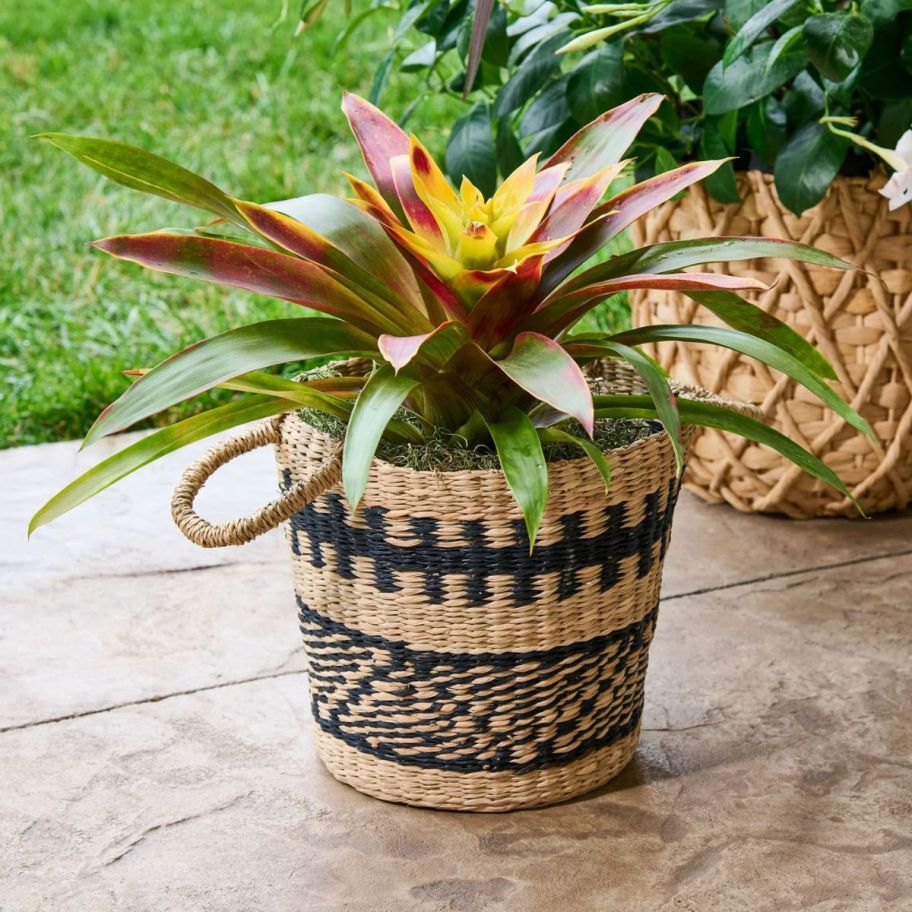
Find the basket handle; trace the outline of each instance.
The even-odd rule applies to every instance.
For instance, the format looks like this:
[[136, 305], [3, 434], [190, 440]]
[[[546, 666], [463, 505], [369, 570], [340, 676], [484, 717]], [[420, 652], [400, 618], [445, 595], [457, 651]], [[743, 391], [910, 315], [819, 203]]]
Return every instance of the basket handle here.
[[171, 504], [172, 516], [176, 525], [188, 540], [204, 548], [210, 548], [242, 545], [275, 528], [339, 481], [341, 477], [341, 446], [337, 447], [331, 457], [310, 478], [296, 483], [276, 499], [249, 516], [215, 525], [200, 517], [194, 509], [195, 498], [205, 483], [217, 469], [238, 456], [280, 441], [279, 423], [268, 421], [256, 425], [233, 437], [219, 443], [185, 470], [174, 491]]

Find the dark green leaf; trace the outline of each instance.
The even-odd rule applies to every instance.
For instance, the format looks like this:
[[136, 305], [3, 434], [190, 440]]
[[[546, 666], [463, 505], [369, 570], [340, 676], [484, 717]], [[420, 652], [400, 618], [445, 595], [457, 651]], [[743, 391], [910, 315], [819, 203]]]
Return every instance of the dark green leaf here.
[[567, 87], [569, 76], [565, 75], [554, 81], [536, 96], [526, 109], [519, 124], [519, 134], [523, 139], [527, 153], [540, 152], [545, 155], [551, 154], [574, 132], [576, 123], [572, 116], [568, 102]]
[[822, 199], [839, 171], [848, 149], [849, 140], [834, 134], [820, 123], [809, 123], [803, 127], [784, 144], [777, 158], [775, 170], [776, 188], [782, 201], [792, 212], [799, 215]]
[[497, 167], [489, 106], [483, 102], [478, 102], [461, 118], [454, 124], [446, 151], [445, 162], [447, 170], [454, 183], [458, 186], [463, 175], [467, 177], [488, 197], [493, 193], [497, 182]]
[[767, 68], [772, 67], [781, 56], [798, 45], [802, 41], [803, 29], [803, 23], [789, 29], [777, 38], [772, 47], [767, 62]]
[[778, 153], [786, 138], [786, 113], [780, 102], [772, 96], [757, 101], [748, 109], [746, 121], [746, 132], [751, 148], [764, 163], [770, 166], [774, 165]]
[[655, 325], [631, 330], [617, 335], [614, 340], [629, 344], [640, 344], [662, 341], [673, 341], [703, 343], [725, 347], [760, 361], [780, 371], [803, 386], [819, 398], [834, 412], [849, 424], [873, 439], [877, 439], [867, 422], [847, 403], [819, 378], [819, 376], [787, 352], [764, 340], [729, 328], [701, 326]]
[[704, 107], [707, 114], [721, 114], [743, 107], [766, 96], [797, 75], [805, 65], [805, 55], [802, 49], [793, 49], [783, 54], [771, 67], [766, 66], [773, 42], [764, 42], [755, 45], [728, 67], [724, 69], [721, 61], [714, 66], [707, 77], [703, 92]]
[[709, 310], [730, 327], [762, 339], [786, 351], [819, 376], [826, 379], [837, 379], [834, 369], [823, 355], [787, 324], [732, 292], [686, 292], [687, 296]]
[[839, 12], [816, 15], [806, 20], [803, 31], [809, 59], [826, 78], [834, 82], [841, 82], [861, 62], [870, 47], [873, 37], [873, 27], [866, 17]]
[[624, 101], [623, 92], [624, 71], [623, 56], [623, 46], [618, 43], [605, 45], [586, 55], [570, 75], [567, 87], [567, 93], [570, 110], [577, 121], [582, 124], [587, 124], [606, 111]]
[[799, 0], [772, 0], [765, 4], [744, 23], [727, 47], [723, 56], [723, 63], [726, 68], [738, 58], [780, 17], [796, 6]]
[[912, 10], [912, 0], [862, 0], [861, 13], [876, 27], [890, 23], [903, 11]]
[[512, 129], [509, 117], [503, 117], [497, 123], [495, 145], [499, 170], [502, 177], [508, 176], [525, 161], [526, 157]]
[[263, 396], [250, 396], [193, 416], [168, 427], [156, 431], [102, 461], [65, 487], [47, 502], [32, 518], [29, 525], [29, 533], [59, 517], [116, 482], [153, 461], [191, 443], [220, 432], [253, 421], [291, 410], [292, 406], [287, 399]]
[[510, 49], [510, 39], [507, 33], [507, 14], [504, 7], [499, 3], [497, 3], [488, 25], [487, 33], [482, 54], [483, 61], [497, 67], [506, 65]]
[[[732, 155], [735, 151], [738, 111], [732, 111], [720, 117], [707, 116], [704, 120], [700, 145], [701, 159], [720, 159]], [[736, 183], [734, 169], [731, 162], [727, 162], [705, 179], [704, 185], [713, 198], [722, 203], [738, 203], [740, 199]]]
[[824, 111], [825, 99], [824, 92], [810, 74], [806, 71], [798, 74], [783, 98], [783, 105], [787, 118], [787, 122], [792, 131], [806, 124], [812, 120], [817, 121]]
[[570, 32], [562, 31], [534, 49], [516, 70], [497, 95], [494, 105], [494, 113], [498, 117], [508, 114], [520, 107], [534, 94], [538, 91], [550, 75], [559, 67], [561, 59], [555, 52], [568, 40]]
[[900, 138], [912, 123], [912, 96], [903, 99], [889, 102], [884, 105], [877, 128], [876, 140], [878, 144], [890, 148], [895, 148]]
[[[678, 404], [682, 419], [687, 423], [724, 430], [772, 448], [780, 453], [813, 477], [820, 479], [844, 495], [851, 498], [849, 491], [836, 474], [815, 456], [779, 432], [758, 421], [710, 402], [678, 398]], [[625, 417], [643, 419], [656, 417], [656, 412], [648, 396], [618, 396], [597, 396], [597, 417]]]
[[720, 58], [721, 53], [719, 43], [711, 36], [695, 33], [691, 28], [682, 25], [670, 28], [659, 34], [659, 49], [662, 59], [667, 67], [684, 81], [688, 88], [696, 94], [700, 94], [707, 75]]
[[384, 365], [373, 374], [363, 388], [355, 403], [343, 444], [343, 487], [352, 511], [356, 508], [365, 491], [370, 467], [378, 444], [388, 422], [420, 381], [405, 371], [395, 372], [391, 365]]
[[493, 440], [506, 480], [523, 515], [530, 543], [530, 551], [533, 546], [545, 509], [548, 493], [548, 477], [547, 466], [538, 432], [529, 417], [518, 409], [511, 407], [505, 410], [498, 421], [485, 421]]
[[723, 15], [725, 23], [733, 33], [737, 33], [749, 20], [763, 9], [768, 4], [768, 0], [724, 0], [723, 7]]
[[903, 36], [902, 31], [890, 25], [876, 30], [871, 48], [863, 60], [858, 86], [876, 99], [887, 100], [900, 100], [912, 97], [912, 76], [901, 64], [899, 60]]

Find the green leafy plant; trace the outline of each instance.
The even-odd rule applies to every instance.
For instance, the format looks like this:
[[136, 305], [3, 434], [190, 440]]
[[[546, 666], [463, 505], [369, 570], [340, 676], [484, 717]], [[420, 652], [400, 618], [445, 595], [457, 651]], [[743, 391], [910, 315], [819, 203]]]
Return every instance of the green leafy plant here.
[[[819, 250], [788, 241], [756, 238], [699, 239], [654, 245], [616, 256], [584, 270], [579, 268], [636, 218], [720, 168], [723, 160], [691, 163], [627, 188], [602, 202], [607, 187], [625, 167], [624, 152], [663, 99], [644, 94], [606, 113], [574, 135], [540, 167], [536, 155], [519, 165], [489, 198], [465, 176], [455, 190], [423, 145], [365, 100], [349, 94], [342, 103], [374, 184], [349, 175], [353, 196], [349, 201], [319, 194], [263, 205], [230, 197], [205, 179], [143, 150], [106, 140], [51, 134], [43, 138], [120, 184], [203, 209], [216, 219], [199, 230], [110, 236], [93, 245], [113, 256], [161, 271], [225, 284], [278, 298], [320, 312], [244, 325], [185, 349], [148, 371], [134, 370], [135, 382], [101, 414], [85, 438], [87, 445], [216, 386], [245, 394], [229, 403], [157, 431], [102, 462], [51, 499], [32, 519], [31, 530], [50, 521], [136, 469], [188, 443], [248, 421], [304, 407], [344, 420], [343, 487], [353, 509], [362, 497], [380, 438], [411, 444], [448, 434], [452, 447], [487, 444], [496, 452], [533, 541], [545, 508], [549, 477], [542, 442], [574, 443], [587, 453], [609, 484], [608, 462], [591, 441], [596, 420], [655, 417], [663, 423], [682, 466], [682, 421], [727, 429], [778, 449], [815, 476], [847, 493], [837, 476], [811, 454], [765, 425], [711, 404], [676, 399], [664, 374], [636, 345], [667, 339], [717, 344], [758, 358], [804, 385], [850, 423], [870, 433], [866, 423], [826, 385], [834, 373], [824, 358], [792, 329], [736, 295], [737, 290], [763, 288], [758, 281], [684, 270], [699, 264], [771, 255], [848, 269], [850, 265]], [[654, 326], [616, 334], [571, 332], [575, 323], [606, 297], [631, 288], [679, 289], [716, 314], [727, 327]], [[582, 367], [603, 357], [625, 360], [642, 376], [649, 395], [593, 395]], [[265, 371], [275, 365], [329, 358], [368, 358], [374, 368], [360, 375], [293, 381]]]
[[[838, 173], [865, 174], [879, 161], [827, 127], [822, 117], [855, 118], [865, 138], [892, 149], [912, 121], [912, 0], [771, 0], [639, 0], [635, 2], [587, 3], [577, 0], [512, 0], [496, 4], [461, 0], [403, 0], [397, 39], [401, 71], [425, 82], [427, 91], [467, 95], [470, 110], [454, 126], [446, 159], [451, 175], [468, 174], [483, 191], [495, 184], [496, 172], [509, 173], [521, 157], [537, 151], [549, 155], [586, 122], [638, 92], [662, 92], [668, 99], [634, 145], [640, 178], [668, 170], [678, 161], [735, 156], [706, 180], [707, 190], [722, 203], [738, 201], [734, 167], [773, 170], [781, 201], [798, 214], [820, 201]], [[394, 58], [384, 60], [385, 82]]]

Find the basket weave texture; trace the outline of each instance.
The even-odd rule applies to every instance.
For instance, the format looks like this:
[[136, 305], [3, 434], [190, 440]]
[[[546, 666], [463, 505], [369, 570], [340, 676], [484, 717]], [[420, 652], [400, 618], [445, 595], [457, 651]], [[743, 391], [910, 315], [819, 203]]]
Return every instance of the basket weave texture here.
[[[546, 805], [589, 791], [612, 778], [628, 763], [637, 745], [649, 646], [655, 625], [662, 569], [678, 487], [672, 448], [658, 425], [650, 435], [608, 454], [614, 472], [609, 492], [588, 459], [551, 462], [549, 505], [531, 555], [524, 524], [500, 470], [433, 472], [411, 470], [375, 459], [363, 503], [353, 515], [337, 484], [293, 515], [286, 525], [321, 758], [334, 777], [378, 798], [437, 808], [490, 811]], [[283, 489], [300, 484], [337, 452], [338, 442], [308, 426], [295, 412], [281, 418], [277, 457]]]
[[[838, 177], [823, 201], [797, 218], [780, 204], [771, 175], [752, 171], [738, 176], [741, 204], [719, 205], [699, 186], [641, 219], [634, 227], [635, 245], [715, 235], [755, 235], [788, 238], [810, 244], [853, 262], [867, 272], [845, 272], [774, 259], [702, 267], [777, 283], [770, 291], [747, 296], [813, 342], [835, 367], [840, 391], [869, 422], [880, 440], [876, 444], [857, 432], [793, 382], [761, 364], [717, 347], [669, 342], [646, 348], [677, 380], [758, 405], [769, 423], [817, 454], [841, 476], [867, 513], [906, 508], [912, 497], [912, 217], [908, 205], [890, 213], [886, 200], [875, 191], [885, 182], [882, 175], [865, 179]], [[777, 453], [714, 429], [701, 429], [692, 449], [685, 485], [708, 501], [726, 501], [741, 510], [782, 513], [799, 519], [825, 515], [858, 515], [849, 500], [807, 476]], [[680, 293], [641, 290], [632, 294], [634, 324], [703, 323], [718, 325], [717, 319]]]

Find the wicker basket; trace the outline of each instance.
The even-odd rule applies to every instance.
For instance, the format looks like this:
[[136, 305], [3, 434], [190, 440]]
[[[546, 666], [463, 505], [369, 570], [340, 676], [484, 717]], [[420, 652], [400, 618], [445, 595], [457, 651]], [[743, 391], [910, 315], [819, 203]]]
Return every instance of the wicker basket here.
[[[841, 476], [868, 514], [909, 505], [912, 489], [912, 211], [908, 206], [890, 213], [886, 200], [876, 192], [884, 177], [837, 179], [824, 201], [798, 218], [780, 205], [771, 176], [751, 171], [737, 177], [743, 202], [731, 206], [714, 202], [700, 186], [643, 218], [634, 229], [636, 246], [700, 236], [752, 234], [800, 240], [852, 261], [868, 272], [843, 272], [780, 260], [761, 260], [710, 267], [718, 271], [754, 276], [776, 286], [753, 299], [813, 342], [835, 366], [841, 393], [866, 417], [879, 437], [879, 444], [867, 439], [782, 375], [754, 361], [716, 347], [662, 343], [651, 351], [676, 379], [759, 405], [767, 421], [816, 453]], [[771, 451], [716, 430], [701, 430], [692, 450], [685, 485], [706, 500], [726, 501], [741, 510], [783, 513], [798, 518], [826, 515], [857, 515], [850, 502]], [[679, 293], [642, 291], [632, 293], [634, 324], [716, 322], [714, 317]]]
[[[523, 521], [499, 469], [429, 473], [374, 460], [362, 506], [352, 515], [340, 490], [339, 442], [309, 426], [294, 412], [221, 444], [188, 470], [174, 494], [174, 516], [185, 535], [204, 547], [243, 543], [286, 519], [300, 622], [306, 648], [318, 751], [334, 777], [380, 799], [438, 808], [491, 812], [550, 804], [591, 790], [615, 776], [630, 761], [638, 741], [648, 650], [655, 625], [662, 569], [678, 487], [672, 448], [659, 424], [632, 445], [607, 453], [614, 471], [609, 492], [587, 459], [551, 462], [549, 506], [531, 555]], [[275, 443], [283, 495], [254, 517], [216, 528], [193, 512], [193, 499], [211, 473], [234, 456], [269, 443]], [[612, 388], [641, 389], [623, 371], [613, 378]]]

